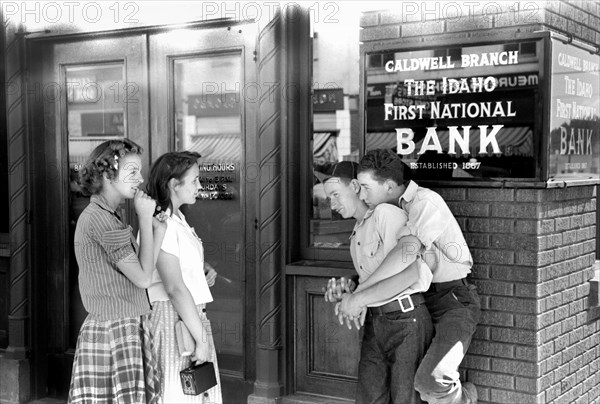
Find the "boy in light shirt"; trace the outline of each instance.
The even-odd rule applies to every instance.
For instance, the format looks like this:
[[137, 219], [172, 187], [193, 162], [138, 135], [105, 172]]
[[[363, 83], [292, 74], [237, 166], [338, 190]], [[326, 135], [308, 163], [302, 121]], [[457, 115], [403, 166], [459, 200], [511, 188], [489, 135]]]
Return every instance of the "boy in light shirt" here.
[[361, 188], [360, 198], [371, 208], [391, 204], [398, 206], [407, 214], [408, 219], [399, 243], [380, 264], [376, 273], [383, 278], [396, 274], [396, 261], [404, 255], [404, 241], [410, 239], [414, 251], [421, 251], [423, 259], [434, 274], [430, 287], [424, 294], [436, 331], [435, 336], [416, 374], [415, 387], [425, 401], [431, 404], [477, 404], [477, 390], [473, 383], [460, 381], [458, 368], [466, 353], [480, 316], [480, 303], [476, 288], [466, 279], [474, 263], [460, 226], [442, 197], [434, 191], [420, 186], [411, 180], [411, 173], [394, 151], [387, 149], [377, 149], [367, 152], [361, 160], [357, 177]]
[[353, 292], [334, 297], [332, 289], [336, 282], [330, 282], [326, 300], [340, 300], [335, 310], [358, 323], [358, 317], [364, 319], [364, 334], [361, 346], [356, 403], [383, 403], [410, 404], [423, 402], [414, 388], [414, 376], [434, 334], [430, 316], [424, 304], [423, 292], [428, 289], [432, 277], [431, 272], [421, 259], [408, 254], [396, 262], [396, 274], [382, 280], [370, 281], [372, 275], [389, 252], [396, 247], [408, 218], [406, 214], [396, 206], [383, 204], [371, 209], [359, 198], [360, 186], [357, 180], [358, 164], [345, 161], [336, 164], [330, 174], [321, 176], [326, 194], [330, 200], [331, 208], [345, 218], [353, 217], [357, 221], [350, 239], [350, 251], [354, 265], [359, 277], [360, 286]]

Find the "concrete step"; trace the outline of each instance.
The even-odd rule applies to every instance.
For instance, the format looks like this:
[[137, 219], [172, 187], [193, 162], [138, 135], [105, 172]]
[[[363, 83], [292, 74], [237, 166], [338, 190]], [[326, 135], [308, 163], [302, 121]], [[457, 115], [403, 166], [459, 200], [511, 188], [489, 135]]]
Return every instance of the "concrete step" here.
[[293, 394], [281, 398], [281, 404], [353, 404], [356, 402], [353, 400], [345, 400], [338, 398], [336, 398], [321, 396], [305, 394]]
[[[312, 395], [304, 394], [296, 394], [292, 395], [281, 397], [281, 404], [354, 404], [354, 400], [342, 400], [338, 398], [325, 397], [321, 396]], [[44, 398], [33, 401], [31, 401], [27, 404], [66, 404], [67, 402], [63, 400], [52, 398]]]

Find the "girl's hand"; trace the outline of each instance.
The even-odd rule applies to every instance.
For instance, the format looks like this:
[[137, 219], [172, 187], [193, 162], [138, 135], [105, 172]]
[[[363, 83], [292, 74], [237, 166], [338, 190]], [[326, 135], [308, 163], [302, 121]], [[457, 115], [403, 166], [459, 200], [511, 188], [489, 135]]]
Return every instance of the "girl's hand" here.
[[156, 217], [153, 217], [152, 223], [153, 225], [153, 231], [156, 232], [165, 232], [167, 227], [166, 222], [162, 221]]
[[[164, 212], [159, 212], [153, 216], [153, 231], [156, 233], [165, 232], [167, 227], [166, 220], [169, 216]], [[160, 210], [160, 207], [157, 207], [158, 210]]]
[[211, 287], [215, 284], [217, 276], [217, 273], [215, 269], [209, 264], [205, 262], [204, 264], [205, 274], [208, 286]]
[[156, 206], [156, 202], [142, 190], [138, 189], [134, 197], [134, 206], [136, 213], [140, 219], [151, 219], [155, 211]]
[[[165, 211], [161, 211], [161, 207], [159, 206], [157, 206], [155, 210], [155, 211], [154, 217], [160, 222], [165, 223], [169, 216]], [[158, 210], [158, 213], [155, 213], [157, 212]]]
[[199, 365], [210, 360], [210, 352], [209, 345], [208, 341], [196, 341], [196, 345], [194, 353], [190, 356], [192, 361]]

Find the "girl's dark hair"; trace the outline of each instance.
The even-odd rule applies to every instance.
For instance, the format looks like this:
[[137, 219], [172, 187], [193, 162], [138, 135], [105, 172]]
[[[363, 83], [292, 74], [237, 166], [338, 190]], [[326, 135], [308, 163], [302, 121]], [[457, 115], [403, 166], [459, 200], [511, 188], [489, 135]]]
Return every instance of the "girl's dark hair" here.
[[198, 164], [198, 160], [201, 156], [199, 153], [191, 151], [183, 151], [181, 152], [171, 152], [164, 154], [157, 159], [153, 164], [150, 171], [150, 175], [147, 187], [147, 192], [157, 203], [157, 207], [160, 207], [163, 212], [171, 205], [170, 196], [170, 191], [167, 183], [173, 178], [179, 181], [183, 177], [187, 170], [195, 164]]
[[406, 185], [412, 178], [412, 174], [410, 169], [407, 165], [403, 163], [400, 157], [396, 153], [389, 149], [375, 149], [367, 152], [360, 161], [358, 171], [360, 172], [371, 171], [374, 178], [380, 183], [390, 179], [394, 181], [399, 185]]
[[128, 139], [120, 139], [106, 141], [97, 146], [90, 155], [79, 173], [79, 182], [83, 194], [88, 196], [99, 193], [102, 189], [103, 183], [103, 176], [105, 172], [110, 180], [116, 178], [119, 166], [119, 159], [129, 154], [135, 154], [140, 155], [143, 150], [141, 146]]

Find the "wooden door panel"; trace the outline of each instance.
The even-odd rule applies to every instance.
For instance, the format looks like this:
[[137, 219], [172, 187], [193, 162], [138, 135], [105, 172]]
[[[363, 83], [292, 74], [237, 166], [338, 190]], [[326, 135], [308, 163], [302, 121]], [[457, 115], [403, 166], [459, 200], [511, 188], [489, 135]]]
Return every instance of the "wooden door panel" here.
[[322, 287], [326, 285], [329, 278], [309, 277], [300, 276], [295, 278], [294, 287], [294, 315], [296, 327], [294, 336], [296, 369], [295, 390], [301, 392], [353, 399], [356, 388], [356, 384], [360, 354], [360, 343], [361, 333], [354, 328], [350, 330], [345, 326], [340, 325], [337, 318], [334, 314], [333, 304], [324, 301]]

